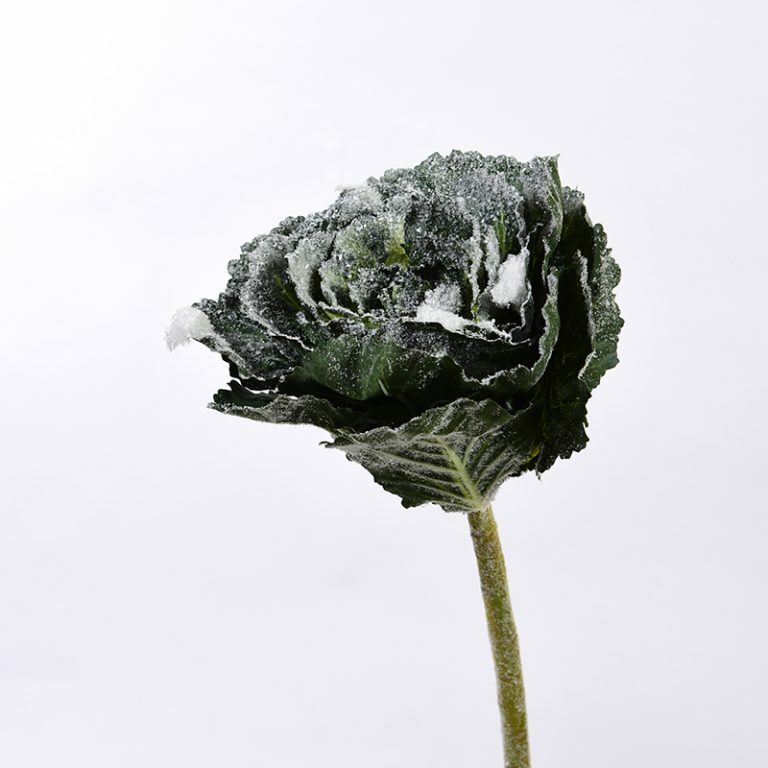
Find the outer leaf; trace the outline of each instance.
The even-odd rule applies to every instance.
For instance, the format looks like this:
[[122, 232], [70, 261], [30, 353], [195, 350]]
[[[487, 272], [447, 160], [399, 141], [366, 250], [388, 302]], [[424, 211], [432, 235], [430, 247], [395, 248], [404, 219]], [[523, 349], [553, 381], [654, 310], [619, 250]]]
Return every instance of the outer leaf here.
[[581, 378], [591, 390], [597, 386], [604, 373], [618, 364], [617, 347], [619, 334], [623, 324], [613, 291], [619, 282], [621, 273], [618, 265], [611, 257], [603, 227], [597, 223], [594, 227], [594, 245], [593, 258], [588, 285], [589, 290], [588, 305], [590, 309], [592, 325], [591, 329], [593, 350], [581, 374]]
[[238, 377], [242, 379], [254, 379], [264, 382], [275, 382], [292, 370], [301, 360], [305, 353], [300, 343], [295, 339], [268, 332], [265, 328], [235, 309], [228, 307], [225, 299], [218, 303], [208, 300], [200, 302], [194, 306], [205, 313], [217, 335], [200, 340], [207, 346], [222, 355], [234, 368]]
[[231, 390], [219, 390], [214, 397], [214, 401], [209, 407], [222, 413], [240, 416], [262, 422], [292, 424], [306, 424], [320, 427], [337, 434], [351, 428], [358, 428], [367, 421], [353, 410], [337, 406], [322, 398], [311, 395], [303, 395], [299, 397], [251, 392], [234, 381], [230, 383]]
[[550, 468], [558, 458], [568, 458], [575, 452], [582, 450], [587, 445], [586, 424], [586, 405], [590, 395], [589, 389], [580, 378], [580, 374], [591, 352], [591, 336], [585, 289], [587, 269], [586, 260], [577, 253], [565, 258], [559, 285], [560, 333], [545, 374], [537, 386], [534, 401], [539, 420], [539, 440], [540, 450], [535, 467], [539, 474]]
[[535, 439], [536, 419], [529, 410], [511, 414], [489, 400], [479, 402], [462, 398], [440, 408], [432, 409], [396, 429], [378, 428], [365, 433], [345, 435], [328, 446], [345, 451], [349, 459], [362, 464], [385, 489], [399, 496], [404, 506], [411, 507], [430, 502], [438, 504], [448, 511], [474, 511], [486, 508], [505, 478], [521, 473], [532, 459], [531, 447]]

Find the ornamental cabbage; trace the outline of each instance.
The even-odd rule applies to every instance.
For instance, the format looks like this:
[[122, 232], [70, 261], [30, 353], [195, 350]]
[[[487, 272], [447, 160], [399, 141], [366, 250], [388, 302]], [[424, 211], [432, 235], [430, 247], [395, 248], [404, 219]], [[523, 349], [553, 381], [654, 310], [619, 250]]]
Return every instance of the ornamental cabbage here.
[[398, 495], [406, 507], [433, 502], [450, 511], [474, 512], [485, 509], [504, 480], [530, 470], [541, 473], [586, 445], [586, 404], [605, 371], [617, 364], [616, 344], [622, 323], [613, 293], [621, 274], [608, 249], [604, 229], [588, 218], [581, 192], [561, 186], [555, 157], [520, 162], [510, 157], [454, 152], [445, 157], [435, 153], [413, 169], [391, 170], [361, 186], [344, 190], [324, 212], [284, 219], [274, 230], [243, 245], [240, 257], [229, 264], [230, 281], [218, 300], [206, 299], [179, 313], [169, 333], [169, 344], [193, 337], [225, 358], [233, 380], [214, 396], [213, 409], [264, 422], [317, 425], [332, 434], [329, 445], [365, 467], [384, 488]]

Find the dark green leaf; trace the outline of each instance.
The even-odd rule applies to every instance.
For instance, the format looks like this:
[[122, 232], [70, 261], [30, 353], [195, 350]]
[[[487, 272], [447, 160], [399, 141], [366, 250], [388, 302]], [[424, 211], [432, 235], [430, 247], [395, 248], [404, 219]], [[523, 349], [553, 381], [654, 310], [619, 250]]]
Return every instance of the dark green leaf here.
[[587, 262], [579, 253], [563, 259], [558, 291], [558, 305], [560, 313], [560, 332], [548, 366], [535, 390], [534, 405], [539, 418], [538, 443], [540, 449], [535, 468], [540, 474], [552, 466], [557, 458], [567, 458], [586, 446], [586, 405], [591, 393], [579, 376], [591, 352], [591, 336], [585, 289]]
[[407, 403], [417, 411], [439, 402], [470, 394], [477, 389], [477, 385], [467, 380], [458, 366], [448, 356], [436, 357], [415, 349], [406, 349], [386, 339], [380, 334], [347, 334], [320, 346], [306, 357], [302, 365], [287, 381], [295, 380], [300, 375], [354, 400], [365, 401], [382, 396]]
[[544, 329], [539, 339], [538, 352], [538, 357], [532, 365], [518, 365], [510, 370], [501, 372], [492, 377], [485, 387], [488, 392], [492, 393], [497, 400], [504, 401], [529, 390], [539, 381], [544, 374], [550, 361], [560, 330], [560, 318], [558, 310], [558, 292], [559, 282], [557, 276], [553, 274], [549, 276], [548, 286], [549, 292], [542, 311], [544, 322]]
[[248, 318], [241, 312], [229, 306], [227, 298], [217, 302], [204, 300], [194, 306], [205, 313], [217, 335], [209, 338], [201, 339], [202, 343], [222, 355], [236, 370], [236, 375], [243, 379], [257, 379], [264, 382], [276, 382], [296, 367], [306, 354], [298, 340], [275, 333], [269, 333], [263, 326]]
[[338, 433], [350, 428], [360, 428], [361, 415], [349, 409], [337, 406], [324, 399], [310, 395], [303, 395], [299, 397], [251, 392], [234, 381], [230, 383], [231, 390], [221, 390], [214, 395], [214, 401], [210, 407], [220, 412], [269, 423], [316, 425], [333, 433]]
[[614, 291], [620, 279], [620, 268], [610, 255], [604, 230], [598, 223], [594, 228], [594, 247], [592, 263], [588, 284], [589, 290], [588, 305], [592, 323], [591, 333], [593, 350], [581, 375], [582, 379], [591, 391], [597, 386], [604, 373], [618, 364], [617, 347], [619, 334], [623, 324], [615, 298]]
[[350, 459], [363, 465], [384, 488], [400, 497], [404, 506], [411, 507], [430, 502], [441, 505], [446, 511], [474, 511], [486, 508], [504, 480], [523, 471], [531, 460], [537, 422], [528, 410], [512, 415], [488, 399], [480, 402], [462, 399], [440, 408], [432, 409], [396, 429], [382, 428], [337, 438], [329, 447], [343, 450]]

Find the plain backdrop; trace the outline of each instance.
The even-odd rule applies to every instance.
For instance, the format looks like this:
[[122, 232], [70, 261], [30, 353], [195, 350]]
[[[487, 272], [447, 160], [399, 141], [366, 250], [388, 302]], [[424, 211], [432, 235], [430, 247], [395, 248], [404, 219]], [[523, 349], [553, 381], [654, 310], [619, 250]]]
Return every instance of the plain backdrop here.
[[590, 447], [537, 480], [533, 475], [506, 483], [496, 501], [522, 646], [535, 768], [763, 768], [767, 765], [766, 364], [766, 10], [763, 2], [418, 2], [75, 2], [4, 2], [0, 24], [0, 244], [3, 323], [0, 386], [0, 764], [5, 768], [352, 768], [491, 768], [502, 765], [493, 673], [466, 519], [429, 506], [407, 511], [341, 454], [320, 448], [321, 430], [259, 425], [206, 410], [211, 394], [229, 379], [224, 363], [198, 344], [169, 355], [162, 336], [173, 310], [221, 290], [240, 244], [288, 216], [322, 209], [334, 199], [337, 188], [454, 148], [527, 158], [559, 153], [563, 182], [584, 190], [593, 220], [604, 223], [624, 276], [617, 295], [626, 320], [618, 368], [607, 375], [590, 404]]

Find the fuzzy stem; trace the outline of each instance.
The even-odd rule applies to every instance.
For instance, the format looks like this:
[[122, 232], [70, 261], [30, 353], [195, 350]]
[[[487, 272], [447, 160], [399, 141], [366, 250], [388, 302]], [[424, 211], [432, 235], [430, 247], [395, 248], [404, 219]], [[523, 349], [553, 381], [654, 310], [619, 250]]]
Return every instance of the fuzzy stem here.
[[492, 509], [488, 507], [468, 514], [471, 535], [478, 566], [497, 681], [498, 702], [501, 714], [504, 749], [504, 768], [530, 768], [530, 763], [525, 702], [518, 637], [512, 613], [504, 558]]

